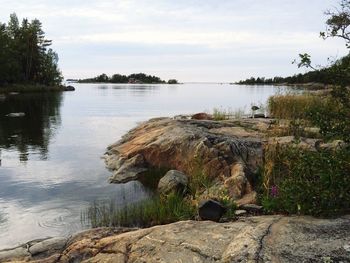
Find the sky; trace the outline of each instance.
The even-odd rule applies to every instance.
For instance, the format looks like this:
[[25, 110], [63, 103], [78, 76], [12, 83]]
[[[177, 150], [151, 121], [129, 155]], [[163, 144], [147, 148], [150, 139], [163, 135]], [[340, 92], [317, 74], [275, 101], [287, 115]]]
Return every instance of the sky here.
[[10, 14], [15, 12], [19, 18], [38, 19], [42, 22], [47, 38], [53, 40], [52, 48], [59, 54], [59, 66], [65, 78], [82, 78], [91, 77], [104, 73], [111, 75], [115, 73], [126, 74], [142, 72], [158, 76], [165, 80], [175, 78], [182, 82], [233, 82], [253, 76], [286, 76], [306, 71], [291, 63], [301, 53], [310, 53], [314, 64], [326, 65], [328, 57], [336, 58], [347, 54], [344, 42], [338, 39], [323, 40], [319, 36], [319, 32], [324, 30], [326, 18], [324, 11], [338, 6], [338, 0], [161, 0], [5, 0], [0, 0], [0, 22], [8, 22]]

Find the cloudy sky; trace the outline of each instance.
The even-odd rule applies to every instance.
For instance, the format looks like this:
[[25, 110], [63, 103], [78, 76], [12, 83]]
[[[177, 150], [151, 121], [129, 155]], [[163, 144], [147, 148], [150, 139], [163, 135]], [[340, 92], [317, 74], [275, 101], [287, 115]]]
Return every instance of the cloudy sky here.
[[330, 56], [342, 56], [347, 52], [342, 41], [331, 39], [325, 41], [319, 38], [319, 32], [325, 29], [324, 23], [326, 18], [323, 13], [327, 9], [337, 6], [338, 0], [162, 0], [8, 0], [0, 0], [0, 22], [7, 22], [10, 13], [16, 12], [19, 17], [38, 18], [43, 24], [47, 37], [53, 40], [53, 49], [59, 54], [60, 60], [59, 64], [65, 78], [78, 78], [89, 77], [104, 73], [110, 74], [117, 73], [127, 74], [141, 72], [157, 75], [164, 79], [176, 78], [182, 81], [234, 81], [252, 76], [285, 76], [303, 71], [290, 63], [303, 51], [311, 54], [316, 64], [325, 64]]

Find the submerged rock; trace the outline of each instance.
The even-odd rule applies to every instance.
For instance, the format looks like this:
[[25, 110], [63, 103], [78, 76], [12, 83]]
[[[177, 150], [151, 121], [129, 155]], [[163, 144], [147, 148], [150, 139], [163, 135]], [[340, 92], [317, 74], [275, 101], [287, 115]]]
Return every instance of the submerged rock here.
[[183, 173], [179, 171], [175, 170], [171, 170], [166, 173], [164, 177], [161, 178], [158, 184], [158, 191], [163, 194], [168, 194], [172, 192], [175, 192], [182, 193], [186, 190], [188, 183], [188, 176]]

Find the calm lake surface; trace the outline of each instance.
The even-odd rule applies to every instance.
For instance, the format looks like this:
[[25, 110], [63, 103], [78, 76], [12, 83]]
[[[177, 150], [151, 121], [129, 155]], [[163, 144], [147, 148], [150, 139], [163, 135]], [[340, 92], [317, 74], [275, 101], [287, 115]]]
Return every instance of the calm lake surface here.
[[[0, 248], [10, 247], [30, 240], [49, 236], [68, 235], [83, 228], [79, 217], [92, 201], [116, 199], [119, 205], [144, 199], [149, 195], [149, 191], [138, 182], [132, 182], [122, 185], [108, 184], [110, 173], [105, 167], [101, 158], [108, 145], [118, 140], [121, 136], [140, 122], [152, 117], [169, 116], [207, 111], [211, 112], [214, 107], [233, 110], [244, 109], [248, 112], [252, 104], [265, 103], [269, 96], [282, 90], [272, 86], [240, 86], [224, 84], [143, 85], [81, 84], [74, 84], [76, 91], [63, 93], [29, 94], [12, 95], [0, 102]], [[12, 112], [25, 112], [26, 117], [14, 118], [4, 116]]]

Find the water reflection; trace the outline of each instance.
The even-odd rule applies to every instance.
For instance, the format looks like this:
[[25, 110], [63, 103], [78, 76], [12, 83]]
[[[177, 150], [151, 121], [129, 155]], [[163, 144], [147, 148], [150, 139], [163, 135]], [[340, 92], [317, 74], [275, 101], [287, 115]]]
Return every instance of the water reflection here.
[[3, 214], [0, 210], [0, 224], [4, 223], [6, 220], [5, 214]]
[[[265, 102], [268, 97], [276, 92], [276, 88], [271, 86], [261, 87], [204, 84], [196, 85], [187, 84], [177, 85], [74, 84], [76, 91], [67, 93], [27, 94], [11, 96], [0, 102], [0, 147], [2, 162], [0, 169], [0, 248], [10, 247], [26, 241], [47, 236], [55, 236], [68, 235], [81, 229], [80, 214], [94, 201], [116, 200], [117, 204], [121, 206], [147, 198], [149, 191], [140, 182], [133, 182], [123, 185], [110, 185], [107, 179], [111, 175], [100, 158], [106, 150], [106, 146], [114, 142], [141, 121], [154, 117], [194, 113], [205, 110], [211, 111], [215, 107], [236, 110], [257, 102]], [[26, 117], [10, 118], [4, 116], [12, 112], [26, 112]], [[23, 162], [18, 161], [18, 154]]]
[[[61, 123], [60, 110], [62, 99], [62, 93], [34, 93], [8, 96], [5, 100], [0, 101], [0, 148], [9, 149], [14, 148], [18, 151], [20, 161], [27, 161], [29, 152], [34, 151], [39, 153], [40, 159], [45, 160], [48, 156], [48, 148], [50, 140]], [[25, 113], [25, 117], [7, 117], [6, 115], [14, 112], [21, 112]]]

